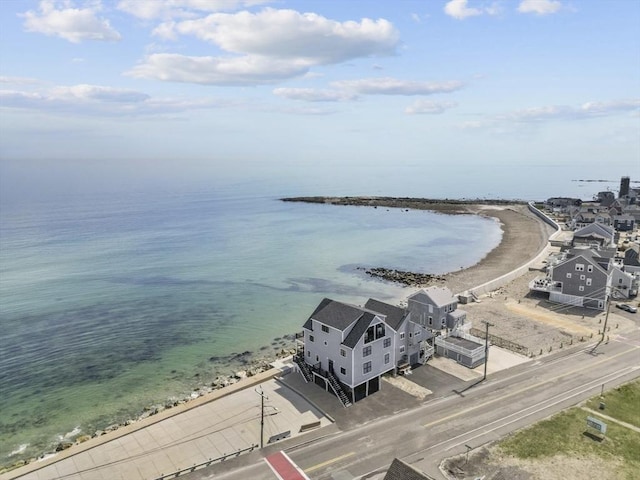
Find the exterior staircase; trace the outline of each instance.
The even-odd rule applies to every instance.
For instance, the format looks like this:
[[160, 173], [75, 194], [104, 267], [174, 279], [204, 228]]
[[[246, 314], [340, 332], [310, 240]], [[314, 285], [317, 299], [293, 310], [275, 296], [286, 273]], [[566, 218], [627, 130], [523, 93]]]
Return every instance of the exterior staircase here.
[[298, 355], [294, 355], [293, 360], [299, 368], [300, 372], [302, 375], [306, 383], [313, 381], [313, 375], [311, 367], [305, 362], [303, 358]]
[[352, 405], [352, 404], [345, 392], [342, 386], [332, 372], [328, 371], [327, 374], [327, 379], [335, 394], [340, 400], [344, 407], [348, 407]]

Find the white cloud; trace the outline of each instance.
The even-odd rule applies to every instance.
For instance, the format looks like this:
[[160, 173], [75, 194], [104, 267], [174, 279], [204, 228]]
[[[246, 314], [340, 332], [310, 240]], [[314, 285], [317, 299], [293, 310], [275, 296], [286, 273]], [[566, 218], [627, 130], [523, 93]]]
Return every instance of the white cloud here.
[[315, 13], [302, 13], [292, 10], [266, 8], [256, 14], [245, 11], [233, 14], [218, 13], [196, 20], [186, 20], [162, 27], [163, 34], [191, 35], [214, 44], [228, 52], [259, 55], [282, 58], [302, 59], [313, 64], [332, 64], [356, 58], [394, 54], [399, 40], [398, 33], [390, 22], [384, 19], [374, 20], [365, 18], [358, 22], [354, 21], [340, 22], [328, 19]]
[[458, 103], [452, 102], [435, 102], [427, 100], [418, 100], [409, 106], [405, 109], [405, 113], [410, 114], [439, 114], [443, 113], [447, 110], [456, 107]]
[[468, 7], [468, 0], [451, 0], [445, 5], [444, 10], [446, 14], [452, 17], [460, 20], [465, 19], [469, 17], [475, 16], [482, 15], [482, 10], [475, 8]]
[[440, 93], [449, 93], [460, 89], [465, 85], [460, 81], [438, 82], [421, 82], [401, 80], [387, 77], [388, 78], [374, 78], [354, 80], [337, 81], [332, 83], [332, 87], [363, 94], [378, 95], [430, 95]]
[[117, 8], [139, 18], [147, 20], [161, 18], [165, 19], [174, 18], [191, 18], [199, 12], [210, 12], [233, 11], [240, 8], [253, 6], [267, 3], [271, 3], [271, 0], [120, 0], [117, 5]]
[[23, 85], [30, 85], [43, 83], [41, 81], [33, 78], [25, 77], [1, 76], [0, 77], [0, 83], [4, 84]]
[[578, 120], [614, 115], [614, 114], [628, 112], [637, 112], [640, 107], [640, 99], [625, 100], [605, 102], [588, 102], [577, 107], [565, 106], [549, 106], [533, 108], [516, 111], [507, 114], [502, 118], [517, 122], [536, 122], [559, 119]]
[[215, 85], [247, 85], [270, 84], [306, 73], [310, 65], [300, 62], [255, 56], [231, 57], [227, 58], [215, 57], [193, 57], [176, 54], [161, 53], [150, 55], [140, 64], [124, 74], [132, 77], [168, 81]]
[[637, 115], [640, 110], [640, 98], [603, 102], [588, 102], [576, 107], [564, 105], [555, 105], [529, 108], [505, 113], [482, 120], [467, 122], [463, 127], [469, 129], [493, 128], [508, 124], [540, 124], [555, 121], [580, 121], [622, 114], [627, 114], [632, 117]]
[[357, 96], [355, 94], [338, 90], [323, 90], [308, 88], [278, 88], [273, 90], [273, 93], [278, 96], [289, 99], [313, 102], [335, 102], [356, 100]]
[[522, 13], [534, 13], [539, 15], [543, 15], [555, 13], [559, 11], [562, 7], [560, 1], [556, 0], [522, 0], [518, 7], [518, 11]]
[[0, 90], [0, 108], [7, 109], [33, 110], [48, 113], [55, 113], [109, 117], [126, 117], [170, 114], [199, 109], [207, 109], [227, 106], [229, 102], [223, 102], [212, 99], [154, 98], [144, 93], [132, 90], [102, 86], [81, 84], [72, 86], [57, 86], [45, 91], [31, 92], [12, 90]]
[[155, 29], [154, 34], [166, 39], [176, 38], [180, 35], [189, 35], [214, 44], [222, 50], [235, 56], [206, 56], [200, 57], [171, 54], [155, 54], [149, 56], [127, 74], [135, 77], [206, 84], [231, 85], [266, 84], [306, 74], [312, 66], [334, 64], [354, 59], [394, 54], [399, 41], [398, 33], [391, 23], [384, 19], [338, 22], [313, 13], [302, 13], [292, 10], [277, 10], [268, 8], [256, 13], [245, 11], [233, 14], [215, 13], [199, 19], [176, 22], [164, 22]]
[[44, 34], [50, 36], [57, 36], [74, 43], [78, 43], [84, 40], [117, 41], [121, 39], [121, 35], [111, 26], [108, 20], [97, 16], [100, 9], [100, 3], [95, 1], [88, 4], [86, 8], [73, 8], [70, 1], [61, 2], [54, 0], [41, 0], [38, 12], [28, 11], [21, 15], [24, 19], [24, 27], [26, 31]]

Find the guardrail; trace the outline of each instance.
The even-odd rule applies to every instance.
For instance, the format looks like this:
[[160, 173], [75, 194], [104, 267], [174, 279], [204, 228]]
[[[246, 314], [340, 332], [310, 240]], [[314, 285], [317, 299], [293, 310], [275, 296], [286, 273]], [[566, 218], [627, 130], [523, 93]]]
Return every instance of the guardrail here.
[[176, 478], [183, 474], [192, 472], [199, 468], [209, 467], [212, 463], [225, 461], [228, 458], [232, 457], [236, 457], [245, 452], [249, 452], [254, 450], [254, 449], [258, 448], [258, 444], [254, 444], [249, 447], [242, 449], [240, 449], [233, 453], [223, 455], [223, 456], [214, 459], [210, 459], [206, 462], [194, 465], [190, 467], [173, 472], [169, 474], [162, 474], [154, 480], [164, 480], [172, 478]]

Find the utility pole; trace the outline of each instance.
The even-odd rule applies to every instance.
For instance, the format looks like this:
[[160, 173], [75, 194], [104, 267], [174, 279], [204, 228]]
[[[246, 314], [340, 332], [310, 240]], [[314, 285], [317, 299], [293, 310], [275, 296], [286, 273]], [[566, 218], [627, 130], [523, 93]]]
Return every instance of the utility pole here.
[[487, 321], [482, 321], [482, 323], [484, 323], [486, 327], [485, 336], [485, 355], [484, 372], [483, 381], [486, 380], [487, 372], [488, 355], [489, 349], [488, 338], [489, 332], [488, 334], [489, 328], [490, 326], [494, 326], [494, 324], [492, 324]]
[[264, 403], [265, 397], [268, 401], [268, 397], [265, 396], [261, 386], [260, 390], [256, 389], [255, 390], [261, 397], [261, 419], [260, 440], [260, 446], [261, 450], [263, 448], [264, 430]]

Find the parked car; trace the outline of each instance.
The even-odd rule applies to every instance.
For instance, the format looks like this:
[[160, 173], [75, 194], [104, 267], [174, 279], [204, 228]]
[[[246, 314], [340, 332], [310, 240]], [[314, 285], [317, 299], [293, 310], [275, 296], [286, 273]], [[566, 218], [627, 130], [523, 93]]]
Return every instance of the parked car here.
[[637, 308], [631, 305], [627, 304], [617, 304], [616, 307], [620, 309], [624, 310], [631, 313], [635, 313], [637, 312]]

